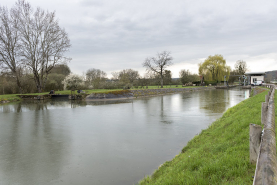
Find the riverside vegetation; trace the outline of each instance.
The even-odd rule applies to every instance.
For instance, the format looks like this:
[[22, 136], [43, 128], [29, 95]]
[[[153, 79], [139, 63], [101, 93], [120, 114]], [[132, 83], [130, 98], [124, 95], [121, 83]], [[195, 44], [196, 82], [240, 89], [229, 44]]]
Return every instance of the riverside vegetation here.
[[[1, 102], [3, 103], [10, 102], [19, 101], [22, 99], [16, 96], [21, 94], [7, 94], [5, 95], [0, 95], [0, 104]], [[117, 92], [122, 91], [122, 89], [95, 89], [91, 90], [84, 90], [86, 94], [97, 93], [105, 93], [114, 92], [119, 93]], [[182, 85], [165, 85], [164, 88], [196, 88], [200, 86], [187, 86], [183, 87]], [[70, 90], [64, 90], [62, 91], [55, 91], [55, 94], [68, 95], [72, 94]], [[44, 92], [42, 93], [33, 93], [23, 94], [26, 95], [45, 95], [50, 93], [48, 92]], [[147, 86], [147, 89], [159, 89], [160, 86]], [[146, 89], [146, 87], [140, 87], [136, 89]], [[75, 94], [76, 94], [76, 91], [72, 92]]]
[[[223, 116], [210, 125], [207, 129], [203, 131], [192, 139], [173, 160], [164, 163], [150, 176], [148, 176], [139, 182], [140, 185], [151, 184], [155, 185], [166, 184], [179, 185], [184, 184], [188, 185], [201, 184], [252, 184], [253, 178], [255, 171], [255, 165], [251, 165], [249, 161], [249, 124], [252, 123], [261, 125], [261, 103], [265, 101], [265, 96], [268, 92], [266, 91], [249, 98], [226, 111]], [[277, 106], [276, 100], [274, 105]], [[275, 93], [275, 100], [277, 97]]]

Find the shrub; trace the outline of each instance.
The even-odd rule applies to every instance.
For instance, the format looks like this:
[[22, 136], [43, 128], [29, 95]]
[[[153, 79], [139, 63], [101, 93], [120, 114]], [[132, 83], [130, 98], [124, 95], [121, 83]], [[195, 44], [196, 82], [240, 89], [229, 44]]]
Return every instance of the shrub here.
[[67, 90], [78, 89], [82, 89], [84, 86], [84, 81], [81, 76], [80, 76], [76, 74], [72, 74], [68, 75], [63, 81], [62, 84], [64, 85], [64, 89]]

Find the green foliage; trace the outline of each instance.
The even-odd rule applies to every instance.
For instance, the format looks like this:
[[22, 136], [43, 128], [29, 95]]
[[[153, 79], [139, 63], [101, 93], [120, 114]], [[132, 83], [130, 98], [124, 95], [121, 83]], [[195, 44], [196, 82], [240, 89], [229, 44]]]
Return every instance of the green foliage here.
[[21, 99], [14, 94], [10, 94], [12, 95], [0, 95], [0, 104], [1, 102], [10, 101], [8, 102], [20, 101]]
[[44, 90], [46, 91], [55, 90], [61, 90], [65, 87], [64, 86], [62, 83], [66, 76], [63, 74], [56, 73], [52, 73], [50, 74], [49, 74], [47, 82]]
[[89, 69], [86, 73], [86, 85], [89, 89], [90, 88], [96, 89], [103, 88], [106, 80], [106, 76], [107, 74], [103, 71], [99, 70], [101, 69], [96, 69], [92, 68], [94, 69]]
[[139, 74], [138, 71], [137, 71], [130, 69], [125, 69], [119, 72], [119, 81], [120, 81], [125, 84], [125, 85], [129, 83], [130, 84], [132, 85], [134, 82], [135, 81], [139, 78]]
[[184, 69], [179, 72], [179, 77], [183, 85], [184, 84], [191, 83], [197, 81], [199, 81], [199, 76], [197, 74], [193, 74], [188, 70]]
[[215, 55], [213, 56], [209, 56], [204, 62], [199, 64], [199, 75], [204, 75], [204, 79], [207, 80], [220, 81], [224, 81], [224, 77], [225, 75], [227, 76], [226, 80], [228, 80], [231, 69], [230, 67], [226, 65], [226, 61], [223, 57], [222, 55]]
[[168, 85], [172, 83], [172, 74], [170, 70], [165, 70], [164, 77], [164, 85]]
[[[275, 89], [274, 104], [275, 102], [275, 122], [276, 124], [277, 116], [277, 111], [276, 106], [277, 108], [277, 100], [276, 102], [277, 98], [277, 93]], [[275, 125], [275, 133], [277, 133], [277, 128]], [[276, 144], [277, 142], [277, 136], [276, 138]]]
[[203, 184], [252, 184], [254, 172], [255, 172], [255, 165], [251, 165], [249, 162], [249, 123], [261, 124], [261, 104], [264, 100], [267, 91], [266, 91], [248, 99], [229, 109], [224, 113], [222, 117], [210, 125], [208, 129], [204, 130], [198, 135], [193, 138], [174, 159], [163, 164], [159, 169], [155, 171], [153, 175], [147, 177], [140, 182], [140, 184], [152, 184], [159, 185], [166, 184], [171, 185], [184, 184], [188, 185]]
[[213, 85], [217, 85], [217, 81], [204, 81], [206, 85], [210, 85], [209, 84]]
[[71, 72], [71, 71], [68, 65], [66, 64], [57, 64], [59, 65], [55, 65], [53, 69], [52, 69], [50, 74], [53, 73], [60, 74], [66, 76], [70, 74]]

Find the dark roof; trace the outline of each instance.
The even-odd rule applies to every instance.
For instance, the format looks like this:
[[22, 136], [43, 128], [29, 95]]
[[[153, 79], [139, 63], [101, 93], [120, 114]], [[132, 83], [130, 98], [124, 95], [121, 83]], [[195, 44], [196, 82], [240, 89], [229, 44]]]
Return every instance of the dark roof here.
[[249, 72], [245, 73], [245, 75], [264, 75], [266, 73], [264, 72]]

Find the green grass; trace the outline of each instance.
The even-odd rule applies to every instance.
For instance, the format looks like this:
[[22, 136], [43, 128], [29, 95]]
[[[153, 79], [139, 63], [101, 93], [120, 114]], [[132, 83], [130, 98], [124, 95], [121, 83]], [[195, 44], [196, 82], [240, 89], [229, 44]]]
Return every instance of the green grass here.
[[[3, 101], [8, 101], [12, 102], [15, 101], [19, 101], [22, 99], [16, 96], [21, 94], [8, 94], [6, 95], [0, 95], [0, 102]], [[98, 89], [94, 90], [85, 90], [86, 95], [87, 94], [96, 93], [103, 93], [119, 90], [119, 89], [108, 90], [104, 89]], [[67, 95], [71, 94], [71, 91], [69, 90], [65, 90], [63, 91], [55, 91], [55, 94]], [[23, 95], [42, 95], [49, 94], [49, 92], [44, 92], [42, 93], [28, 93]], [[74, 92], [73, 93], [77, 94], [77, 91], [76, 91]]]
[[[120, 91], [123, 89], [95, 89], [91, 90], [83, 90], [86, 94], [97, 93], [105, 93], [115, 91]], [[16, 96], [20, 94], [9, 94], [7, 95], [0, 95], [0, 101], [6, 100], [11, 101], [18, 101], [22, 99]], [[169, 86], [164, 86], [164, 88], [195, 88], [200, 87], [198, 86], [189, 86], [183, 87], [180, 85], [178, 85], [178, 87], [175, 86], [177, 85], [171, 85], [171, 87]], [[67, 95], [71, 94], [71, 91], [69, 90], [64, 90], [62, 91], [55, 91], [55, 94]], [[44, 92], [42, 93], [28, 93], [23, 95], [42, 95], [49, 94], [49, 92]], [[158, 89], [158, 86], [148, 86], [148, 89]], [[73, 93], [77, 94], [77, 91], [76, 91], [72, 93], [75, 94]], [[145, 90], [145, 87], [144, 88]]]
[[269, 92], [266, 91], [248, 99], [229, 109], [224, 113], [222, 117], [210, 125], [208, 129], [204, 130], [198, 135], [194, 137], [172, 161], [166, 162], [162, 165], [152, 175], [145, 178], [138, 184], [142, 185], [149, 184], [161, 185], [159, 184], [174, 185], [195, 185], [210, 184], [214, 185], [219, 184], [244, 184], [252, 184], [255, 169], [255, 165], [251, 165], [249, 161], [249, 124], [252, 123], [261, 125], [261, 103], [265, 101], [265, 95]]
[[[277, 89], [275, 89], [274, 101], [275, 109], [275, 135], [277, 132], [276, 122], [277, 120], [277, 107], [276, 109], [277, 105], [277, 90], [276, 92]], [[276, 147], [277, 145], [277, 137], [276, 139]], [[276, 135], [275, 136], [276, 138]]]
[[21, 99], [20, 98], [13, 94], [8, 94], [10, 95], [0, 95], [0, 102], [3, 101], [20, 101]]

